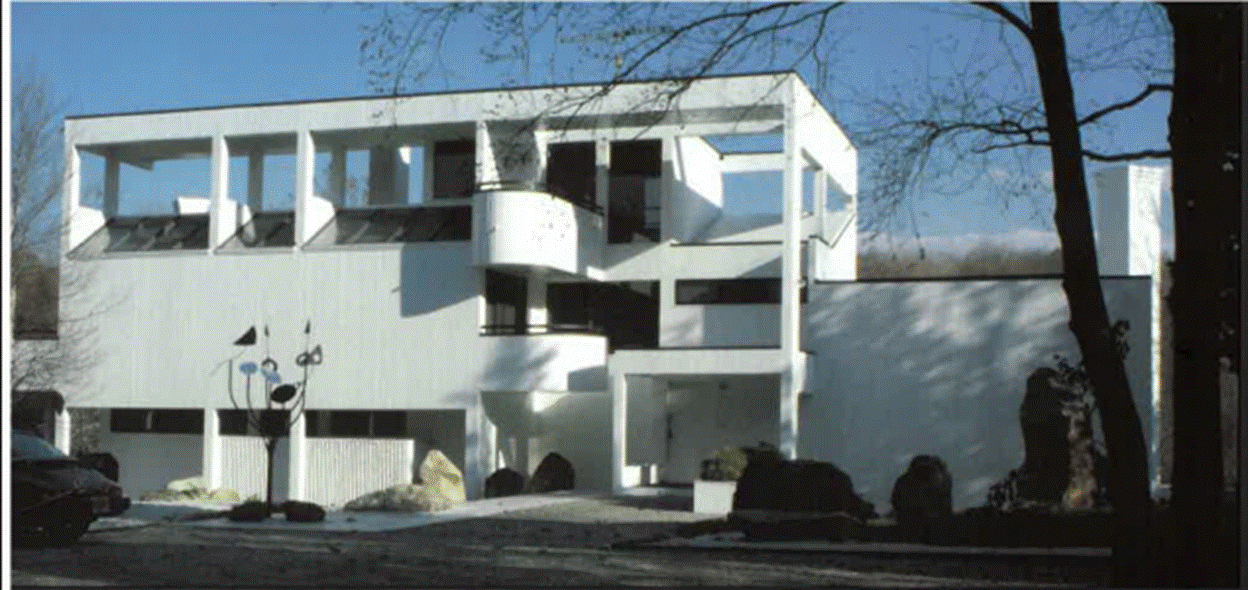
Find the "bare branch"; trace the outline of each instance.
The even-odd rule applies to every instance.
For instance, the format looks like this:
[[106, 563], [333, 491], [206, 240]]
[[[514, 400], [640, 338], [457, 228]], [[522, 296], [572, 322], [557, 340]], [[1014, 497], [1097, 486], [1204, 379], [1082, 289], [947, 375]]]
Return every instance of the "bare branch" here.
[[974, 2], [974, 4], [995, 13], [1017, 29], [1030, 41], [1033, 38], [1034, 32], [1030, 25], [1017, 15], [998, 2]]
[[1160, 91], [1169, 92], [1173, 90], [1172, 85], [1166, 84], [1149, 84], [1143, 91], [1136, 96], [1128, 100], [1113, 104], [1098, 110], [1086, 116], [1079, 121], [1079, 125], [1082, 126], [1093, 122], [1110, 113], [1132, 107], [1139, 103], [1152, 94]]

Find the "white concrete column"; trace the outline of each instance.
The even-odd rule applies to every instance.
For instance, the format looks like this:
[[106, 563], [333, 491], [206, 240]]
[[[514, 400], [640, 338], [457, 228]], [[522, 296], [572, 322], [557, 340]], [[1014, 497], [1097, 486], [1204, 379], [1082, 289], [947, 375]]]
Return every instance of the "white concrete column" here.
[[541, 275], [530, 275], [526, 277], [527, 299], [527, 323], [532, 326], [544, 326], [540, 328], [532, 329], [537, 333], [545, 332], [549, 321], [549, 316], [547, 302], [547, 282]]
[[596, 203], [605, 214], [608, 210], [609, 200], [610, 140], [604, 139], [598, 139], [595, 143], [595, 157], [596, 173], [595, 177]]
[[668, 136], [661, 139], [662, 166], [659, 201], [660, 207], [660, 242], [670, 242], [673, 238], [673, 231], [675, 227], [673, 202], [675, 186], [675, 171], [674, 167], [675, 153], [675, 138]]
[[247, 202], [253, 213], [263, 210], [264, 170], [264, 154], [263, 150], [257, 148], [252, 150], [248, 154], [248, 191]]
[[403, 204], [407, 203], [409, 196], [409, 180], [411, 161], [411, 146], [403, 145], [392, 150], [394, 155], [392, 175], [393, 177], [393, 203], [398, 204]]
[[464, 482], [467, 499], [471, 500], [480, 498], [483, 492], [484, 480], [487, 475], [483, 473], [485, 458], [483, 454], [488, 448], [481, 438], [485, 431], [482, 423], [485, 419], [479, 393], [475, 400], [465, 412]]
[[334, 146], [331, 151], [331, 156], [328, 183], [328, 196], [330, 201], [337, 206], [344, 206], [346, 179], [347, 151], [345, 147], [341, 146]]
[[619, 494], [625, 486], [626, 454], [627, 424], [627, 374], [614, 373], [609, 376], [612, 398], [612, 444], [611, 449], [612, 491]]
[[66, 454], [72, 453], [72, 422], [68, 406], [61, 411], [55, 414], [55, 423], [53, 436], [54, 440], [54, 446]]
[[77, 237], [80, 232], [74, 231], [78, 219], [78, 212], [81, 205], [81, 182], [80, 175], [81, 159], [77, 148], [72, 142], [67, 129], [64, 145], [63, 160], [62, 200], [62, 221], [63, 225], [60, 254], [63, 259], [85, 236]]
[[826, 242], [831, 238], [827, 234], [827, 215], [828, 201], [827, 172], [821, 167], [815, 169], [813, 191], [814, 195], [815, 217], [817, 221], [817, 235]]
[[489, 127], [485, 121], [477, 121], [475, 132], [475, 174], [477, 183], [489, 183], [498, 182], [501, 177], [495, 157]]
[[288, 494], [289, 499], [304, 501], [308, 500], [308, 492], [307, 477], [308, 473], [307, 460], [306, 412], [301, 411], [294, 419], [289, 432], [289, 473]]
[[103, 214], [106, 218], [118, 215], [119, 205], [119, 184], [120, 162], [115, 155], [114, 150], [110, 148], [105, 158], [104, 183], [102, 205]]
[[211, 166], [209, 216], [209, 250], [215, 249], [231, 237], [237, 229], [238, 217], [238, 208], [229, 198], [229, 152], [227, 142], [223, 135], [217, 135], [212, 138], [211, 149]]
[[220, 425], [218, 411], [214, 408], [204, 408], [202, 447], [202, 476], [208, 489], [213, 490], [223, 487], [223, 479], [221, 459]]
[[796, 458], [797, 425], [796, 420], [797, 399], [802, 383], [796, 369], [800, 354], [800, 333], [801, 311], [799, 296], [802, 277], [800, 265], [803, 161], [799, 141], [796, 89], [796, 77], [791, 77], [787, 84], [783, 107], [784, 119], [783, 142], [783, 233], [781, 251], [781, 306], [780, 347], [789, 365], [781, 374], [779, 441], [781, 454], [789, 458]]
[[312, 220], [313, 208], [315, 165], [315, 145], [310, 131], [305, 129], [297, 132], [296, 150], [295, 209], [295, 245], [299, 246], [305, 243], [312, 237], [312, 233], [319, 229]]

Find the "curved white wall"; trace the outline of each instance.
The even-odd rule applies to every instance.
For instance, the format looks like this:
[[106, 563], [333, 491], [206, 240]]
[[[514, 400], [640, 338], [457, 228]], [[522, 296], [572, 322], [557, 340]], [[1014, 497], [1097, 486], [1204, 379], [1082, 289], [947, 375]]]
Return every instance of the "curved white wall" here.
[[602, 251], [604, 243], [604, 220], [602, 216], [573, 205], [567, 201], [542, 192], [514, 190], [480, 192], [474, 196], [473, 215], [474, 254], [473, 263], [478, 266], [516, 266], [554, 270], [601, 280]]

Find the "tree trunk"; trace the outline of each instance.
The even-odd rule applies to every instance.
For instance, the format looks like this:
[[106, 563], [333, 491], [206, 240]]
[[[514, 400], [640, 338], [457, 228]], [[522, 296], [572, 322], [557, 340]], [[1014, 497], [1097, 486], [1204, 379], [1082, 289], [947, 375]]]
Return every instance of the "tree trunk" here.
[[1133, 402], [1122, 360], [1117, 353], [1100, 281], [1082, 153], [1082, 144], [1061, 24], [1060, 7], [1055, 3], [1030, 3], [1033, 32], [1029, 39], [1035, 56], [1049, 134], [1055, 193], [1055, 224], [1062, 245], [1063, 283], [1071, 316], [1070, 324], [1083, 358], [1099, 410], [1109, 459], [1108, 490], [1113, 511], [1113, 556], [1112, 579], [1114, 586], [1142, 586], [1149, 583], [1147, 534], [1150, 515], [1146, 447], [1137, 410]]
[[1174, 31], [1174, 86], [1169, 124], [1172, 157], [1175, 258], [1169, 303], [1173, 319], [1173, 438], [1172, 505], [1175, 529], [1170, 545], [1176, 548], [1170, 566], [1177, 578], [1169, 583], [1184, 586], [1238, 586], [1234, 547], [1227, 547], [1220, 525], [1224, 525], [1223, 502], [1220, 375], [1223, 357], [1238, 365], [1239, 241], [1240, 206], [1242, 6], [1235, 4], [1169, 4], [1165, 6]]

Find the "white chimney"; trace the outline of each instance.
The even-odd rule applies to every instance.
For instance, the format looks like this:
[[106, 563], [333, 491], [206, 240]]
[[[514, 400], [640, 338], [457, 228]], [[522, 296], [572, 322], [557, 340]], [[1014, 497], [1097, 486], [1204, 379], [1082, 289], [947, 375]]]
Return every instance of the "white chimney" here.
[[1094, 176], [1097, 192], [1096, 215], [1096, 239], [1099, 269], [1102, 276], [1153, 276], [1159, 271], [1161, 248], [1160, 222], [1161, 218], [1160, 197], [1162, 184], [1166, 172], [1165, 168], [1128, 165], [1098, 171]]

